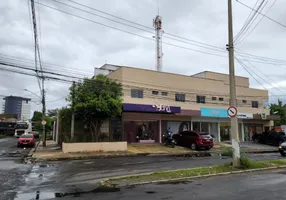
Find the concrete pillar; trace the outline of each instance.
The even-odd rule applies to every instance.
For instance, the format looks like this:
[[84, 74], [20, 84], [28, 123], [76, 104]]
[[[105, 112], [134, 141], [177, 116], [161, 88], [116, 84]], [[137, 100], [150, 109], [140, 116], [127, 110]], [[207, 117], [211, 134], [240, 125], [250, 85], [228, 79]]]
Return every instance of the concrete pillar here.
[[59, 121], [60, 117], [59, 119], [59, 113], [56, 121], [57, 122], [56, 127], [56, 142], [58, 145], [59, 141]]
[[220, 129], [220, 122], [218, 122], [218, 142], [221, 142]]
[[245, 123], [241, 122], [241, 126], [242, 136], [242, 140], [240, 141], [245, 141], [245, 135], [244, 128], [244, 124]]
[[53, 124], [53, 141], [55, 141], [56, 133], [56, 121], [54, 121]]
[[161, 118], [159, 121], [159, 143], [162, 143], [162, 127]]
[[189, 126], [190, 130], [193, 130], [193, 121], [191, 119], [190, 124], [190, 128]]

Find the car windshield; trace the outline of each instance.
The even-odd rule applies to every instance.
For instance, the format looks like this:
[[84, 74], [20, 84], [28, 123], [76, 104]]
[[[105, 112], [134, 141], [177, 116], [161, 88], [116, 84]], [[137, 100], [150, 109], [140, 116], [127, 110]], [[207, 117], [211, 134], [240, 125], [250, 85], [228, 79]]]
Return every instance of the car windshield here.
[[200, 133], [200, 137], [205, 138], [211, 138], [211, 136], [207, 133]]
[[16, 128], [17, 129], [28, 129], [28, 124], [26, 123], [17, 123]]
[[280, 137], [281, 136], [285, 136], [285, 132], [279, 132]]
[[20, 139], [21, 138], [33, 138], [33, 135], [29, 134], [25, 134], [27, 135], [21, 135]]

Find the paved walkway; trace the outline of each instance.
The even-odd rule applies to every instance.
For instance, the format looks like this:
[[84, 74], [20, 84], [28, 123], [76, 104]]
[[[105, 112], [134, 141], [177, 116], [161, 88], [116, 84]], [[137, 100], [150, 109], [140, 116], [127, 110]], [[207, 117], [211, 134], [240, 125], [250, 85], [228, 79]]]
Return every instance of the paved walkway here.
[[[219, 143], [214, 146], [210, 151], [194, 151], [184, 147], [177, 146], [174, 148], [160, 144], [128, 144], [128, 150], [119, 152], [93, 152], [71, 153], [63, 153], [60, 148], [54, 141], [46, 141], [46, 147], [43, 147], [41, 142], [37, 149], [33, 154], [32, 157], [37, 160], [60, 160], [81, 159], [85, 159], [103, 157], [112, 157], [133, 156], [144, 155], [155, 156], [164, 155], [162, 156], [171, 155], [191, 155], [201, 153], [219, 153], [223, 151], [225, 147], [231, 147], [231, 145], [226, 143]], [[278, 151], [277, 147], [252, 143], [248, 143], [244, 142], [245, 143], [241, 143], [241, 151], [246, 152], [262, 152], [264, 151], [269, 152]]]

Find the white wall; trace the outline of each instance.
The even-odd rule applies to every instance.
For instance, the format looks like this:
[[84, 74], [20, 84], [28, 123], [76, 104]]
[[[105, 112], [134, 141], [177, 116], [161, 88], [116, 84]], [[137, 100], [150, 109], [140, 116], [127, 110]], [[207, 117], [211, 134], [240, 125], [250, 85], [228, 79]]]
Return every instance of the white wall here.
[[21, 116], [21, 120], [29, 120], [31, 117], [30, 113], [31, 109], [31, 103], [29, 100], [28, 103], [26, 101], [22, 101]]

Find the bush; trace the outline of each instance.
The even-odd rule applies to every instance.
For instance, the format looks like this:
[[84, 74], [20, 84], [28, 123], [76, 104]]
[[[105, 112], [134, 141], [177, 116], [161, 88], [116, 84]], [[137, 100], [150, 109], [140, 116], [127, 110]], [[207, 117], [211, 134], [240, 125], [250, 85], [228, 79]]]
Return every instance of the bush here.
[[244, 169], [248, 169], [253, 167], [253, 162], [247, 157], [241, 157], [240, 160], [240, 166], [241, 164], [240, 168]]
[[224, 156], [230, 156], [230, 158], [233, 154], [233, 150], [232, 147], [225, 146], [222, 148], [222, 152], [221, 155]]

